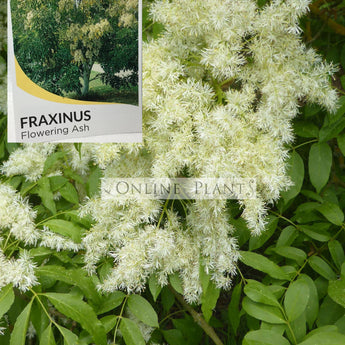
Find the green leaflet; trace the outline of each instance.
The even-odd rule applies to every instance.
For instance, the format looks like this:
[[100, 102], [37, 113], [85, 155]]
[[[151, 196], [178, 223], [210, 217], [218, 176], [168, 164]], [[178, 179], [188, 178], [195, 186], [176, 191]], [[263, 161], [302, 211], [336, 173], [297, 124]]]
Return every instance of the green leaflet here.
[[272, 277], [278, 279], [286, 280], [288, 278], [285, 272], [276, 264], [267, 258], [262, 255], [256, 253], [243, 251], [240, 251], [241, 258], [240, 259], [243, 263], [265, 273], [269, 274]]
[[302, 250], [298, 248], [287, 246], [281, 246], [274, 249], [274, 250], [277, 254], [286, 258], [295, 260], [301, 266], [306, 259], [307, 257], [307, 254]]
[[43, 332], [40, 339], [40, 345], [56, 345], [56, 344], [53, 332], [52, 326], [51, 322], [46, 329]]
[[64, 267], [55, 265], [46, 265], [44, 266], [38, 267], [36, 271], [38, 276], [47, 277], [62, 281], [68, 284], [78, 286], [83, 292], [86, 297], [91, 300], [96, 304], [102, 303], [102, 298], [97, 290], [90, 277], [87, 277], [86, 273], [82, 268], [76, 269], [65, 269]]
[[311, 146], [309, 155], [309, 159], [308, 163], [309, 169], [309, 174], [311, 182], [316, 189], [318, 194], [325, 185], [328, 181], [330, 174], [332, 162], [332, 151], [327, 143], [316, 143]]
[[33, 301], [32, 299], [26, 306], [18, 317], [14, 325], [14, 328], [11, 334], [10, 343], [10, 345], [25, 345], [27, 329], [28, 329], [29, 322], [31, 309]]
[[264, 304], [274, 306], [279, 308], [280, 304], [275, 296], [271, 290], [265, 285], [255, 280], [247, 280], [248, 284], [245, 285], [244, 290], [245, 294], [253, 301]]
[[213, 310], [216, 306], [216, 304], [220, 294], [220, 289], [216, 287], [214, 283], [210, 281], [207, 287], [206, 291], [203, 292], [201, 299], [201, 309], [205, 318], [206, 322], [209, 322], [213, 312]]
[[126, 295], [121, 291], [115, 291], [115, 292], [107, 294], [101, 298], [100, 303], [97, 307], [96, 312], [97, 310], [97, 314], [102, 314], [112, 310], [119, 306], [123, 301]]
[[9, 284], [1, 289], [0, 294], [0, 320], [4, 314], [9, 310], [14, 301], [14, 294], [12, 284]]
[[338, 205], [331, 202], [326, 201], [320, 205], [316, 210], [321, 213], [324, 217], [332, 223], [339, 226], [343, 224], [344, 218], [344, 214]]
[[66, 200], [74, 204], [78, 204], [79, 202], [79, 197], [77, 192], [74, 186], [69, 182], [66, 182], [59, 190], [59, 191], [62, 197]]
[[336, 279], [336, 275], [328, 264], [321, 258], [317, 256], [313, 256], [311, 257], [310, 257], [308, 262], [312, 269], [328, 280], [332, 280]]
[[149, 279], [149, 289], [155, 302], [156, 302], [157, 299], [162, 289], [162, 288], [158, 282], [157, 278], [155, 274], [152, 274]]
[[127, 304], [130, 310], [139, 320], [152, 327], [159, 327], [157, 314], [149, 302], [144, 298], [142, 296], [133, 294], [129, 296]]
[[286, 322], [282, 313], [277, 307], [272, 306], [259, 303], [253, 301], [247, 297], [246, 296], [243, 300], [242, 304], [243, 308], [248, 314], [257, 319], [264, 321], [268, 323], [279, 324], [283, 324]]
[[294, 185], [290, 187], [287, 191], [283, 191], [281, 194], [285, 202], [286, 203], [298, 195], [302, 187], [304, 178], [304, 164], [302, 159], [299, 154], [295, 151], [293, 151], [288, 162], [287, 161], [288, 167], [288, 171], [287, 173], [290, 177], [294, 184]]
[[46, 296], [55, 307], [62, 313], [81, 324], [84, 329], [91, 334], [95, 342], [100, 345], [107, 345], [106, 334], [104, 328], [102, 324], [91, 307], [86, 303], [73, 295], [60, 293], [45, 293], [44, 296]]
[[79, 243], [81, 243], [81, 237], [85, 230], [81, 227], [77, 225], [72, 222], [60, 219], [50, 219], [45, 222], [42, 225], [46, 226], [52, 231], [67, 237], [71, 238], [74, 242]]
[[239, 327], [240, 319], [239, 307], [242, 290], [242, 283], [238, 283], [232, 290], [231, 298], [228, 309], [228, 318], [230, 322], [232, 330], [236, 334], [238, 327]]
[[62, 335], [65, 341], [65, 344], [68, 345], [75, 345], [79, 344], [78, 337], [74, 333], [67, 329], [59, 325], [57, 325], [57, 327], [59, 331]]
[[345, 343], [345, 335], [335, 332], [318, 332], [318, 333], [308, 337], [307, 339], [297, 345], [344, 345]]
[[121, 319], [120, 328], [121, 332], [125, 341], [126, 345], [145, 345], [145, 341], [141, 333], [139, 328], [135, 322], [127, 318], [123, 318]]
[[284, 306], [287, 317], [290, 322], [296, 320], [305, 310], [307, 306], [309, 298], [309, 288], [307, 284], [304, 280], [299, 279], [291, 284], [288, 288], [285, 295], [284, 302]]
[[328, 247], [333, 260], [337, 267], [340, 268], [344, 262], [345, 261], [345, 257], [343, 248], [340, 242], [336, 240], [333, 240], [328, 242]]
[[342, 278], [338, 280], [333, 280], [329, 282], [328, 291], [329, 296], [331, 297], [333, 301], [345, 308], [345, 279], [343, 278]]
[[274, 331], [266, 330], [260, 330], [256, 331], [252, 331], [246, 334], [243, 341], [242, 345], [288, 345], [290, 344], [288, 340]]

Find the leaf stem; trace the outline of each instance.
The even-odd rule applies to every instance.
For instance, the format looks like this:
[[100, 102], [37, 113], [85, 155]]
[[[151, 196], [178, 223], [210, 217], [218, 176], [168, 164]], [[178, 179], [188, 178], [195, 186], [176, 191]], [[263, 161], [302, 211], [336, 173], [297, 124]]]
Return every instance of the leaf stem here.
[[194, 320], [205, 332], [212, 340], [216, 345], [224, 345], [223, 343], [218, 336], [212, 326], [209, 325], [201, 315], [197, 312], [184, 300], [183, 296], [178, 293], [170, 284], [169, 288], [183, 308], [190, 313]]
[[121, 322], [122, 317], [127, 300], [129, 296], [130, 295], [126, 295], [125, 299], [124, 300], [121, 308], [120, 315], [117, 316], [116, 324], [114, 332], [113, 343], [115, 345], [116, 345], [116, 337], [120, 322]]

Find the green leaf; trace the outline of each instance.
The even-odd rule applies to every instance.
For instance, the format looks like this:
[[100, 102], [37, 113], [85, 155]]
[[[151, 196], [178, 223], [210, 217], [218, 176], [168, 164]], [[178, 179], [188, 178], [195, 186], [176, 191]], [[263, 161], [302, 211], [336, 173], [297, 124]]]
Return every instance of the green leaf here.
[[199, 345], [201, 344], [203, 339], [204, 333], [202, 329], [190, 316], [186, 315], [185, 316], [184, 318], [174, 319], [171, 320], [174, 326], [177, 330], [181, 331], [182, 335], [185, 339], [184, 343], [182, 344], [195, 345]]
[[323, 202], [323, 198], [320, 195], [313, 191], [307, 190], [301, 190], [301, 194], [312, 200], [313, 200], [317, 201], [321, 203]]
[[241, 254], [240, 260], [246, 265], [263, 272], [266, 273], [272, 277], [278, 279], [284, 280], [288, 280], [288, 276], [287, 275], [279, 266], [262, 255], [256, 253], [244, 251], [240, 251], [240, 256]]
[[319, 131], [318, 126], [317, 126], [313, 123], [310, 121], [296, 121], [294, 125], [294, 130], [296, 134], [300, 137], [309, 138], [317, 138], [319, 134]]
[[289, 322], [293, 321], [299, 317], [306, 309], [309, 297], [309, 288], [307, 284], [303, 280], [299, 279], [291, 284], [288, 288], [285, 295], [284, 302], [284, 306]]
[[319, 299], [318, 292], [316, 286], [314, 282], [308, 275], [302, 274], [301, 273], [300, 278], [300, 279], [305, 282], [308, 286], [309, 290], [309, 297], [306, 309], [306, 319], [309, 326], [309, 329], [312, 329], [314, 323], [318, 316], [319, 310]]
[[[344, 316], [344, 308], [337, 303], [335, 302], [327, 295], [322, 302], [317, 320], [317, 326], [319, 327], [329, 325], [334, 325], [340, 318]], [[328, 283], [326, 288], [327, 289], [328, 289]], [[326, 291], [327, 294], [327, 290]]]
[[56, 166], [59, 160], [61, 160], [66, 156], [66, 152], [63, 152], [59, 151], [61, 152], [56, 152], [50, 155], [46, 160], [44, 164], [43, 175], [45, 175], [49, 170], [53, 170]]
[[31, 309], [33, 301], [32, 299], [26, 306], [19, 316], [18, 317], [14, 325], [14, 328], [11, 334], [10, 345], [25, 345], [27, 329], [28, 329], [29, 322]]
[[50, 219], [45, 222], [42, 225], [46, 226], [52, 231], [61, 235], [71, 238], [74, 242], [79, 243], [81, 243], [81, 237], [85, 230], [72, 222], [60, 219]]
[[333, 260], [337, 267], [340, 268], [343, 263], [344, 263], [345, 259], [344, 251], [342, 246], [340, 242], [336, 240], [333, 240], [328, 242], [328, 247]]
[[251, 279], [247, 280], [248, 284], [244, 286], [244, 291], [247, 296], [252, 300], [256, 302], [273, 306], [280, 307], [280, 304], [275, 296], [271, 290], [265, 285], [255, 280], [249, 280]]
[[163, 335], [165, 339], [169, 345], [186, 345], [186, 341], [181, 331], [176, 329], [169, 329], [171, 330], [162, 331]]
[[79, 202], [79, 197], [77, 192], [74, 186], [69, 182], [68, 182], [62, 186], [59, 190], [60, 193], [63, 198], [68, 201], [74, 204], [78, 204]]
[[335, 332], [318, 332], [318, 333], [311, 336], [307, 338], [307, 339], [297, 345], [344, 345], [345, 343], [345, 335]]
[[244, 338], [242, 345], [290, 345], [289, 341], [281, 335], [276, 332], [269, 330], [259, 330], [255, 331], [252, 331], [247, 333]]
[[309, 157], [309, 161], [308, 163], [310, 180], [312, 184], [316, 189], [319, 194], [321, 189], [325, 186], [329, 179], [331, 169], [332, 161], [332, 153], [331, 149], [327, 143], [316, 143], [311, 146]]
[[332, 223], [339, 226], [344, 222], [344, 214], [338, 205], [327, 201], [326, 201], [320, 205], [317, 209], [324, 217]]
[[71, 331], [57, 324], [56, 325], [56, 326], [63, 337], [66, 345], [75, 345], [79, 344], [78, 336]]
[[320, 142], [325, 142], [334, 138], [345, 128], [345, 118], [341, 116], [337, 121], [330, 123], [325, 126], [322, 127], [319, 134], [319, 138]]
[[145, 345], [145, 341], [141, 333], [139, 328], [135, 322], [127, 318], [123, 318], [121, 319], [120, 328], [121, 332], [125, 341], [126, 345]]
[[207, 288], [206, 292], [203, 292], [201, 299], [201, 309], [203, 314], [206, 321], [208, 323], [212, 315], [213, 310], [215, 307], [220, 293], [220, 289], [216, 287], [214, 283], [210, 281]]
[[298, 343], [303, 340], [305, 336], [307, 331], [306, 322], [306, 312], [303, 312], [298, 318], [291, 322], [290, 321], [291, 332], [289, 327], [286, 328], [286, 334], [289, 340], [293, 343], [295, 338], [297, 342]]
[[40, 341], [40, 345], [54, 345], [56, 344], [53, 331], [51, 326], [52, 326], [51, 322], [46, 329], [44, 331], [41, 336]]
[[236, 334], [240, 323], [240, 314], [239, 307], [241, 296], [242, 288], [242, 284], [241, 282], [235, 286], [232, 290], [231, 298], [230, 301], [228, 309], [228, 318], [234, 334]]
[[287, 175], [290, 177], [294, 184], [294, 185], [289, 188], [288, 190], [281, 193], [285, 203], [285, 204], [289, 203], [287, 202], [292, 199], [298, 195], [302, 187], [304, 178], [304, 166], [303, 161], [299, 154], [295, 151], [293, 151], [288, 162], [287, 161], [288, 167]]
[[317, 256], [313, 256], [311, 257], [310, 257], [308, 262], [312, 269], [328, 280], [334, 280], [336, 279], [336, 275], [328, 264], [321, 258]]
[[159, 327], [157, 314], [151, 305], [146, 299], [139, 295], [130, 295], [127, 302], [128, 307], [131, 311], [139, 320], [152, 327]]
[[333, 301], [345, 308], [345, 279], [342, 278], [338, 280], [333, 280], [329, 281], [328, 291], [328, 295], [332, 298]]
[[51, 189], [54, 192], [58, 191], [60, 188], [68, 182], [68, 179], [62, 176], [50, 176], [49, 178]]
[[183, 288], [181, 279], [178, 273], [175, 273], [169, 276], [169, 281], [171, 285], [178, 293], [183, 294]]
[[101, 321], [104, 327], [106, 333], [108, 333], [115, 327], [118, 317], [119, 316], [113, 315], [108, 315], [104, 317], [99, 321]]
[[152, 274], [149, 279], [149, 289], [153, 297], [155, 303], [162, 289], [162, 287], [158, 282], [157, 276], [154, 274]]
[[166, 312], [168, 312], [175, 302], [175, 298], [172, 292], [165, 286], [166, 287], [163, 287], [161, 294], [161, 299], [163, 307]]
[[276, 243], [276, 249], [277, 247], [286, 246], [290, 246], [298, 236], [298, 232], [296, 228], [294, 226], [290, 225], [290, 226], [285, 227], [281, 232], [279, 237]]
[[345, 156], [345, 133], [340, 135], [337, 138], [337, 142], [340, 149], [343, 155]]
[[304, 108], [304, 114], [306, 118], [312, 117], [313, 116], [317, 114], [321, 111], [321, 107], [317, 104], [313, 103], [307, 103]]
[[98, 193], [100, 189], [102, 173], [101, 169], [97, 167], [93, 169], [87, 181], [86, 186], [87, 194], [89, 197], [93, 197], [94, 196]]
[[56, 207], [53, 194], [51, 190], [50, 182], [48, 177], [42, 177], [42, 178], [38, 180], [38, 194], [40, 197], [44, 206], [54, 214], [56, 213]]
[[286, 323], [286, 322], [282, 313], [281, 310], [275, 307], [252, 301], [249, 297], [245, 297], [242, 302], [242, 306], [245, 311], [251, 316], [259, 320], [261, 320], [267, 322], [267, 323], [280, 324]]
[[82, 147], [82, 143], [74, 143], [74, 146], [77, 151], [79, 155], [80, 160], [82, 156], [80, 155], [82, 155], [81, 151]]
[[86, 303], [78, 298], [69, 294], [59, 293], [45, 293], [44, 295], [48, 298], [53, 305], [62, 313], [73, 320], [77, 321], [86, 331], [90, 333], [96, 343], [102, 345], [106, 345], [107, 341], [106, 334], [102, 323], [98, 320], [96, 315], [92, 308]]
[[121, 305], [126, 295], [121, 291], [116, 291], [114, 292], [109, 294], [102, 298], [102, 302], [101, 303], [97, 309], [97, 314], [102, 314], [110, 311]]
[[[32, 322], [33, 327], [34, 327], [38, 337], [40, 339], [42, 334], [50, 324], [50, 321], [48, 317], [43, 309], [41, 304], [39, 303], [37, 299], [35, 299], [31, 309], [30, 321]], [[45, 308], [48, 309], [47, 303], [44, 302], [46, 301], [41, 299], [40, 301], [44, 304]]]
[[277, 226], [278, 222], [278, 218], [274, 216], [270, 216], [269, 218], [268, 216], [268, 222], [266, 226], [264, 231], [260, 234], [260, 236], [251, 237], [249, 243], [249, 250], [252, 251], [262, 247], [271, 237], [273, 234]]
[[0, 320], [4, 314], [9, 310], [14, 301], [14, 294], [12, 284], [9, 284], [2, 288], [0, 292]]
[[294, 260], [301, 266], [306, 259], [307, 258], [307, 254], [302, 250], [298, 248], [287, 246], [279, 246], [281, 247], [274, 248], [274, 252], [283, 257]]
[[314, 223], [312, 226], [304, 225], [302, 225], [298, 227], [300, 230], [311, 238], [321, 242], [327, 242], [331, 237], [332, 236], [323, 229], [323, 228], [318, 226], [318, 223]]
[[47, 265], [36, 268], [36, 274], [40, 277], [47, 277], [62, 281], [68, 284], [72, 285], [77, 286], [82, 290], [84, 294], [87, 298], [92, 300], [95, 304], [101, 303], [102, 301], [101, 297], [92, 281], [92, 279], [86, 275], [86, 272], [82, 269], [65, 269], [64, 267], [55, 265]]

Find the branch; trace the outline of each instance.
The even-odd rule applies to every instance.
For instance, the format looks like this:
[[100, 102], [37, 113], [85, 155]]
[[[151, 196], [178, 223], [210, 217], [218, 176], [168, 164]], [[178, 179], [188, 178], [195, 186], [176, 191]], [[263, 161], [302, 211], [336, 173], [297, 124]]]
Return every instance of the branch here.
[[215, 331], [205, 320], [202, 316], [198, 313], [184, 300], [183, 296], [178, 293], [170, 284], [169, 288], [183, 308], [190, 313], [194, 320], [205, 332], [213, 341], [216, 345], [224, 345], [220, 339], [219, 338]]
[[326, 14], [321, 11], [317, 6], [320, 1], [317, 1], [317, 2], [310, 4], [309, 7], [312, 13], [320, 17], [330, 28], [334, 30], [335, 33], [345, 36], [345, 28], [343, 25], [339, 24], [332, 19]]

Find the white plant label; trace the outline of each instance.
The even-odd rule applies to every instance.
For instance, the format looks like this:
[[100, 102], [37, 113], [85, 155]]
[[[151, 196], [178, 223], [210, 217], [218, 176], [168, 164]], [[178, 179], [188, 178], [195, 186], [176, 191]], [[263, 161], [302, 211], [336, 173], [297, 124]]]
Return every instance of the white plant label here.
[[27, 1], [15, 0], [8, 0], [8, 141], [21, 143], [50, 142], [140, 142], [142, 138], [141, 59], [141, 1], [126, 7], [126, 2], [80, 0]]

